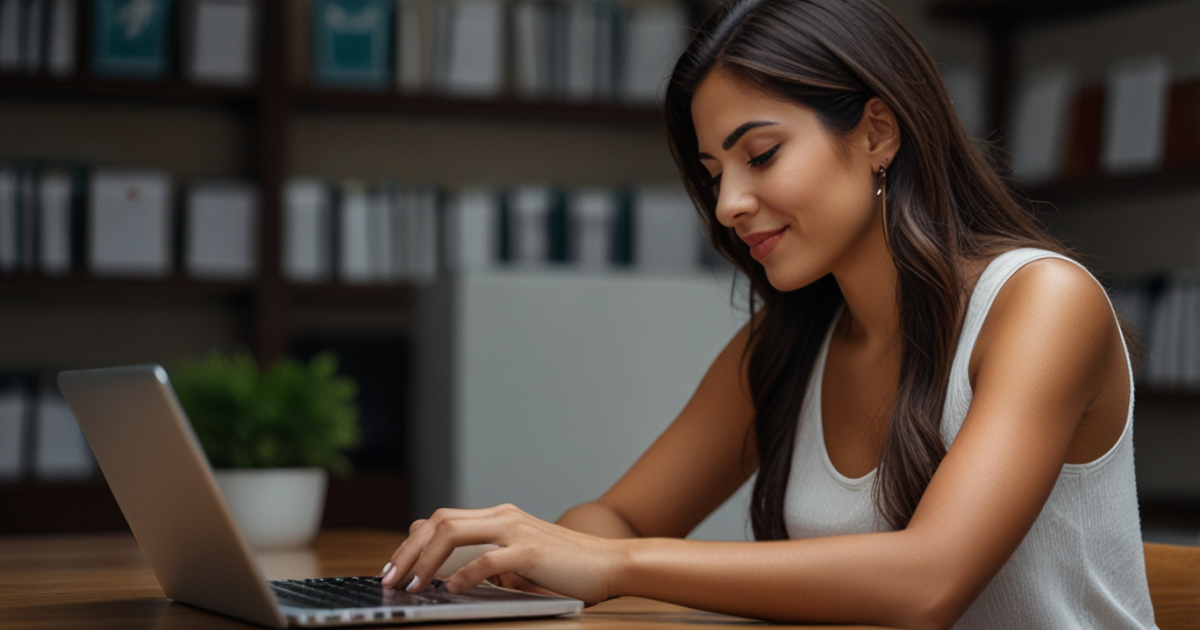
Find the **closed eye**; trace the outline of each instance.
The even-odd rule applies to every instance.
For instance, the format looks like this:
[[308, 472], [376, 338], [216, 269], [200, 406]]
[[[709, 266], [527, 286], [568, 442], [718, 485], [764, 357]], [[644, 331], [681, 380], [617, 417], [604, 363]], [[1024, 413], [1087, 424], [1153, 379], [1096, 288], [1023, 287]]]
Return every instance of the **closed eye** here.
[[761, 154], [752, 158], [748, 161], [748, 165], [754, 167], [763, 165], [774, 156], [780, 146], [778, 144]]

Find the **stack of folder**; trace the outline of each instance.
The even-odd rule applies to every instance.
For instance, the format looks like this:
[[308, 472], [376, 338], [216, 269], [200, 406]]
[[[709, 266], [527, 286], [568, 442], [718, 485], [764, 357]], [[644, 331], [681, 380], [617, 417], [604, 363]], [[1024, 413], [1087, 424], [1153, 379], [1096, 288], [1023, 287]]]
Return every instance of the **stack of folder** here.
[[461, 97], [494, 97], [511, 92], [520, 98], [647, 103], [660, 99], [664, 81], [688, 37], [688, 15], [682, 4], [671, 0], [627, 5], [607, 0], [518, 0], [510, 4], [499, 0], [313, 0], [310, 14], [296, 18], [295, 23], [311, 27], [310, 57], [312, 82], [318, 86], [397, 90], [408, 93], [428, 92]]
[[36, 273], [52, 277], [84, 272], [94, 276], [118, 278], [162, 278], [174, 274], [180, 263], [187, 276], [208, 280], [250, 280], [258, 275], [260, 195], [256, 184], [238, 180], [196, 180], [185, 184], [181, 208], [176, 204], [176, 184], [168, 172], [151, 169], [90, 169], [84, 164], [24, 160], [0, 164], [0, 273]]
[[170, 77], [176, 56], [187, 79], [198, 84], [238, 86], [251, 85], [257, 76], [260, 3], [255, 0], [189, 0], [180, 4], [170, 0], [0, 0], [0, 73], [47, 74], [61, 79], [76, 75], [76, 51], [82, 38], [78, 27], [81, 2], [91, 2], [90, 71], [97, 77], [142, 80], [161, 80]]

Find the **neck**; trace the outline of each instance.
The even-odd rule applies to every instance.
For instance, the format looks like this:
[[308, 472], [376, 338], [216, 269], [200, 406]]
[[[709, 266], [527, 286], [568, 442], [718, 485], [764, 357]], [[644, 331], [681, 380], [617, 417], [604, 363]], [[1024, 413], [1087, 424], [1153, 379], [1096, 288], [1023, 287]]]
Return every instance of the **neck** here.
[[898, 273], [881, 229], [871, 229], [866, 233], [857, 246], [847, 253], [833, 271], [847, 306], [847, 316], [843, 320], [848, 339], [855, 343], [885, 351], [895, 345], [899, 338], [899, 314], [897, 296]]

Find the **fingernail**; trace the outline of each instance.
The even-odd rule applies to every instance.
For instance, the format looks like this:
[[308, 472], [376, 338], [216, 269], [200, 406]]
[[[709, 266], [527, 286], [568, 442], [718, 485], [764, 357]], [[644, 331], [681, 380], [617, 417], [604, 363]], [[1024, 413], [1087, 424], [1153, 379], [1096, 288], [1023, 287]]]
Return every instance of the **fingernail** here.
[[395, 576], [398, 571], [398, 568], [394, 566], [391, 566], [383, 577], [382, 580], [383, 583], [388, 583], [393, 581]]
[[411, 593], [415, 593], [419, 591], [421, 587], [421, 580], [419, 576], [414, 576], [412, 580], [408, 585], [405, 590]]
[[390, 571], [393, 566], [391, 562], [388, 562], [383, 568], [377, 577], [382, 577], [386, 575]]

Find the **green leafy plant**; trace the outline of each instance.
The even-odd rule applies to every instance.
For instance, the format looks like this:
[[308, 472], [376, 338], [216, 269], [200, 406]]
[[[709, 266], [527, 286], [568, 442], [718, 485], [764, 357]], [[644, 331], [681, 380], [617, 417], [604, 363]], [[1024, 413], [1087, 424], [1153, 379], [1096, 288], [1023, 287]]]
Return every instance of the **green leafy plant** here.
[[361, 442], [356, 401], [358, 387], [353, 379], [337, 374], [337, 357], [330, 353], [317, 354], [306, 364], [293, 359], [280, 360], [268, 371], [262, 372], [252, 356], [244, 352], [228, 356], [214, 352], [201, 361], [183, 359], [170, 374], [178, 398], [213, 467], [225, 468], [322, 467], [337, 475], [349, 474], [351, 465], [343, 453]]

